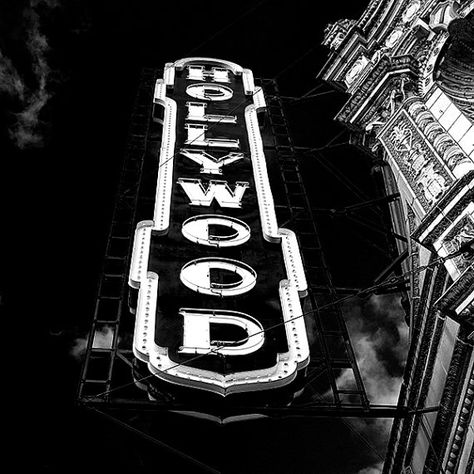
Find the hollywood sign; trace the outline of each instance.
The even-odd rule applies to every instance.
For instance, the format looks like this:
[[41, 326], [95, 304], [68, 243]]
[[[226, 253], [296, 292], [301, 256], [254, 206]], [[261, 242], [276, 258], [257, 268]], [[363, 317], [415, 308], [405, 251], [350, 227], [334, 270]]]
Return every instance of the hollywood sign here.
[[255, 86], [252, 72], [231, 62], [208, 58], [188, 58], [166, 64], [163, 79], [157, 79], [154, 94], [154, 115], [162, 125], [153, 220], [141, 221], [136, 230], [128, 285], [138, 290], [133, 349], [136, 357], [147, 364], [150, 372], [160, 379], [174, 384], [206, 390], [223, 395], [282, 387], [294, 380], [299, 370], [307, 366], [309, 359], [308, 341], [302, 309], [302, 299], [306, 296], [307, 286], [296, 236], [292, 231], [278, 227], [257, 113], [265, 110], [265, 100], [261, 88]]

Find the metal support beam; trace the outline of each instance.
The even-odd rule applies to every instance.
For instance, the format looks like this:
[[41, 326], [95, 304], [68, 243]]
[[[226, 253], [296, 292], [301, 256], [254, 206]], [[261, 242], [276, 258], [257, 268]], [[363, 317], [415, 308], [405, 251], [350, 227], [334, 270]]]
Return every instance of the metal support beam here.
[[346, 218], [363, 226], [374, 232], [386, 235], [390, 235], [399, 240], [406, 243], [408, 242], [408, 239], [405, 237], [392, 231], [387, 230], [383, 230], [376, 226], [359, 217], [355, 217], [351, 215], [345, 215]]
[[[371, 405], [367, 406], [359, 405], [339, 405], [311, 402], [306, 404], [290, 406], [229, 406], [219, 411], [218, 418], [224, 419], [230, 417], [249, 414], [260, 414], [265, 416], [277, 418], [299, 416], [324, 418], [339, 417], [390, 418], [403, 418], [408, 416], [408, 409], [394, 405]], [[100, 405], [93, 402], [87, 403], [86, 407], [111, 419], [115, 422], [117, 418], [102, 411], [105, 407], [108, 411], [121, 410], [157, 413], [173, 412], [177, 413], [202, 412], [207, 408], [201, 405], [168, 404], [164, 405], [151, 402], [129, 403], [125, 400], [118, 401]]]
[[311, 99], [330, 94], [335, 92], [334, 90], [331, 90], [323, 92], [316, 94], [304, 95], [300, 97], [288, 96], [280, 96], [280, 100], [281, 99], [288, 101], [291, 105], [310, 99]]
[[394, 260], [375, 278], [374, 283], [377, 284], [381, 282], [384, 279], [399, 265], [407, 258], [409, 254], [408, 249], [404, 251]]

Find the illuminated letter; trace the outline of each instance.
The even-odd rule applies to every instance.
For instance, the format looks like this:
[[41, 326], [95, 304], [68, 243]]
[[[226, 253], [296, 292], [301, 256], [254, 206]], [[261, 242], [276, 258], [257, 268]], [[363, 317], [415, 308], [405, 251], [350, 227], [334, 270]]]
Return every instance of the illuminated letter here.
[[[250, 227], [242, 221], [231, 217], [218, 215], [209, 214], [207, 215], [201, 215], [190, 218], [183, 223], [182, 228], [183, 235], [190, 241], [203, 245], [219, 247], [228, 247], [241, 245], [249, 240], [250, 236]], [[224, 228], [224, 230], [218, 233], [216, 232], [216, 228]]]
[[195, 124], [186, 124], [185, 127], [187, 131], [187, 138], [185, 142], [186, 145], [192, 145], [212, 147], [239, 148], [239, 140], [237, 139], [208, 138], [206, 136], [207, 125]]
[[249, 291], [255, 286], [257, 276], [255, 271], [251, 267], [240, 261], [224, 258], [206, 257], [190, 261], [181, 268], [180, 278], [183, 284], [189, 288], [199, 293], [218, 296], [233, 296], [245, 293]]
[[201, 173], [216, 174], [222, 174], [222, 167], [241, 159], [244, 157], [244, 153], [235, 152], [231, 152], [221, 158], [217, 158], [202, 150], [181, 149], [181, 154], [194, 161], [202, 166], [200, 171]]
[[214, 101], [224, 101], [229, 99], [233, 97], [233, 92], [231, 88], [218, 84], [205, 83], [203, 84], [195, 84], [189, 85], [186, 89], [186, 93], [192, 97], [203, 100]]
[[[138, 360], [136, 375], [140, 375], [140, 386], [149, 390], [153, 398], [162, 390], [163, 382], [225, 396], [240, 393], [287, 388], [284, 392], [285, 398], [301, 387], [301, 383], [291, 384], [310, 362], [310, 354], [305, 315], [311, 304], [297, 237], [293, 232], [279, 226], [267, 167], [272, 158], [267, 156], [259, 119], [267, 108], [262, 88], [256, 86], [252, 72], [230, 62], [213, 58], [193, 57], [167, 64], [163, 79], [156, 82], [154, 102], [163, 108], [154, 118], [163, 122], [153, 217], [138, 225], [133, 244], [129, 283], [134, 290], [129, 301], [136, 309], [133, 351]], [[262, 331], [279, 327], [267, 338]], [[156, 158], [154, 152], [145, 158], [152, 164]], [[219, 361], [215, 354], [225, 355], [225, 360]], [[147, 369], [152, 377], [142, 374]], [[176, 160], [175, 153], [184, 155]]]
[[245, 182], [236, 182], [234, 192], [230, 188], [227, 181], [223, 181], [213, 180], [209, 181], [209, 186], [207, 190], [204, 187], [200, 179], [180, 178], [179, 177], [178, 182], [182, 187], [191, 201], [190, 205], [209, 206], [215, 198], [221, 207], [236, 208], [240, 208], [242, 199], [246, 189], [249, 187], [249, 183]]
[[207, 104], [203, 102], [187, 102], [186, 105], [188, 109], [188, 114], [186, 118], [187, 120], [191, 120], [205, 122], [230, 123], [236, 123], [236, 115], [227, 115], [207, 114], [205, 113]]
[[214, 354], [218, 352], [211, 350], [219, 348], [218, 353], [226, 356], [235, 355], [246, 355], [257, 351], [264, 344], [264, 333], [263, 326], [254, 318], [244, 313], [233, 311], [184, 308], [179, 311], [184, 320], [183, 337], [183, 345], [178, 352], [196, 354]]
[[209, 71], [205, 70], [205, 67], [201, 65], [189, 65], [188, 68], [188, 74], [187, 78], [193, 80], [200, 80], [204, 81], [206, 77], [216, 82], [230, 82], [229, 77], [229, 72], [226, 68], [214, 67]]

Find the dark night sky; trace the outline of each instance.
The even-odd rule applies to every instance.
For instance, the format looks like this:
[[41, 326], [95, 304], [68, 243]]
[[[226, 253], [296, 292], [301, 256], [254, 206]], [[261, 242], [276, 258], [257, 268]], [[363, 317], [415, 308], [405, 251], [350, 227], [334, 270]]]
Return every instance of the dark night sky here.
[[[278, 77], [283, 95], [300, 96], [317, 85], [316, 74], [327, 59], [328, 51], [320, 45], [326, 24], [341, 18], [359, 18], [368, 0], [336, 2], [275, 1], [207, 2], [172, 2], [129, 0], [6, 0], [0, 6], [1, 196], [4, 229], [2, 285], [2, 306], [8, 310], [15, 331], [26, 332], [26, 340], [10, 337], [17, 363], [12, 364], [15, 387], [9, 402], [20, 401], [20, 444], [32, 444], [31, 454], [18, 459], [32, 463], [40, 473], [105, 472], [198, 472], [168, 454], [104, 421], [74, 408], [73, 403], [80, 363], [69, 354], [75, 341], [87, 334], [124, 149], [128, 122], [141, 66], [163, 67], [164, 63], [191, 55], [229, 59], [253, 70], [255, 77]], [[385, 426], [383, 422], [351, 421], [351, 427], [339, 420], [257, 421], [217, 428], [207, 422], [188, 424], [170, 415], [160, 420], [162, 439], [227, 472], [376, 474], [380, 459], [373, 450], [383, 454]], [[403, 361], [404, 334], [396, 297], [350, 304], [344, 309], [359, 357], [368, 352], [382, 368], [370, 363], [362, 372], [372, 378], [369, 392], [393, 403]], [[366, 286], [389, 262], [389, 257], [372, 246], [367, 239], [384, 246], [384, 240], [355, 224], [326, 217], [320, 216], [321, 233], [337, 286]], [[296, 145], [321, 147], [343, 129], [331, 120], [346, 99], [338, 92], [295, 106], [290, 111]], [[320, 208], [347, 206], [361, 201], [311, 158], [303, 165], [313, 205]], [[369, 197], [375, 193], [368, 159], [346, 145], [325, 155]], [[192, 430], [191, 436], [171, 428], [177, 423]]]

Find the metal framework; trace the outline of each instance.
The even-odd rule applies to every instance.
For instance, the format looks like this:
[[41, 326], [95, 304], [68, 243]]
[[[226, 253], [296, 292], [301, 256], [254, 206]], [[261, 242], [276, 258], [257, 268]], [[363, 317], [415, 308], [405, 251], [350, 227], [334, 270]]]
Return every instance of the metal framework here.
[[[155, 156], [160, 144], [160, 133], [155, 133], [152, 117], [152, 102], [153, 86], [159, 70], [143, 69], [131, 121], [129, 136], [102, 272], [99, 283], [94, 314], [78, 391], [78, 403], [87, 407], [110, 411], [182, 411], [199, 410], [197, 406], [178, 404], [165, 396], [151, 403], [145, 391], [139, 388], [140, 381], [134, 380], [135, 361], [130, 348], [134, 322], [128, 308], [128, 279], [129, 257], [136, 223], [147, 215], [147, 206], [153, 206], [154, 189], [158, 163]], [[268, 100], [267, 123], [273, 137], [273, 144], [267, 144], [268, 151], [275, 153], [287, 203], [276, 206], [280, 225], [291, 228], [298, 235], [309, 286], [309, 308], [305, 308], [308, 326], [314, 327], [315, 335], [312, 350], [312, 356], [304, 386], [297, 401], [291, 406], [256, 406], [248, 407], [230, 406], [225, 408], [225, 416], [240, 414], [246, 410], [274, 417], [297, 415], [339, 417], [394, 417], [406, 416], [404, 409], [394, 406], [373, 406], [369, 402], [340, 306], [334, 302], [340, 298], [341, 292], [354, 295], [359, 289], [334, 287], [323, 252], [313, 211], [307, 196], [300, 168], [298, 151], [291, 139], [276, 81], [272, 80], [259, 81]], [[349, 388], [338, 386], [338, 376], [347, 370], [355, 384]], [[99, 345], [97, 335], [106, 330], [112, 335], [109, 346]]]
[[[314, 318], [316, 330], [316, 344], [313, 344], [311, 361], [306, 387], [309, 391], [308, 397], [316, 406], [322, 402], [314, 383], [317, 379], [325, 377], [329, 383], [332, 391], [334, 408], [341, 409], [346, 406], [349, 412], [354, 406], [361, 406], [365, 411], [371, 410], [346, 326], [339, 305], [333, 304], [339, 297], [332, 282], [331, 275], [325, 259], [311, 205], [308, 199], [299, 165], [298, 156], [289, 133], [287, 120], [284, 114], [282, 100], [275, 80], [262, 80], [262, 86], [266, 97], [271, 97], [268, 109], [268, 116], [287, 202], [285, 207], [280, 209], [281, 214], [286, 213], [284, 225], [295, 231], [298, 237], [310, 291], [311, 311], [310, 316]], [[351, 372], [356, 385], [353, 389], [340, 388], [337, 383], [337, 377], [343, 369]]]
[[[78, 403], [89, 404], [98, 402], [107, 403], [110, 399], [109, 395], [99, 396], [97, 394], [105, 394], [114, 387], [118, 364], [125, 365], [129, 369], [133, 355], [131, 351], [120, 347], [120, 340], [125, 325], [123, 320], [128, 310], [127, 303], [129, 258], [134, 232], [141, 179], [146, 153], [152, 102], [153, 87], [156, 76], [156, 70], [147, 68], [142, 70], [138, 89], [131, 118], [127, 147], [123, 163], [111, 225], [107, 241], [102, 271], [99, 281], [92, 324], [84, 360], [78, 392]], [[111, 336], [109, 347], [98, 346], [95, 336], [107, 330]]]

